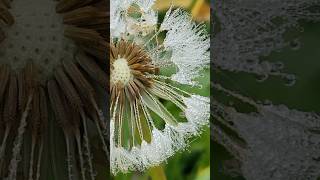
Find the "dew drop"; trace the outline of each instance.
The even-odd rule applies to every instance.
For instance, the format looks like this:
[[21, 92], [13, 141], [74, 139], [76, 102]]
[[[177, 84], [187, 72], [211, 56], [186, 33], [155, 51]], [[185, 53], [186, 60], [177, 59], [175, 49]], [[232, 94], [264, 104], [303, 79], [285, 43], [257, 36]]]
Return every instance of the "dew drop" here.
[[256, 77], [256, 81], [259, 82], [263, 82], [267, 79], [268, 79], [269, 76], [266, 74], [259, 74], [254, 77]]

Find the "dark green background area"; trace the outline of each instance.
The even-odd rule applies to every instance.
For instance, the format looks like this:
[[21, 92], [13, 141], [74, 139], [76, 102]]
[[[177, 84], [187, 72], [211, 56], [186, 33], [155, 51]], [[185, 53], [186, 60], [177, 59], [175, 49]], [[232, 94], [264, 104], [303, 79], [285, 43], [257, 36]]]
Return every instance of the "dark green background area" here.
[[[258, 82], [253, 75], [245, 73], [238, 73], [216, 70], [212, 72], [214, 77], [213, 81], [222, 85], [226, 88], [232, 90], [256, 100], [262, 101], [269, 100], [275, 104], [285, 104], [287, 107], [304, 111], [320, 112], [320, 28], [320, 23], [299, 22], [304, 31], [292, 30], [288, 31], [285, 35], [285, 39], [290, 42], [297, 38], [301, 41], [300, 49], [296, 50], [290, 47], [283, 48], [279, 51], [273, 53], [267, 57], [262, 57], [263, 60], [274, 62], [280, 61], [284, 63], [283, 73], [284, 72], [296, 75], [296, 83], [292, 86], [286, 86], [284, 80], [278, 77], [271, 77], [263, 82]], [[212, 141], [211, 150], [211, 177], [216, 180], [240, 180], [245, 178], [241, 177], [234, 177], [223, 170], [225, 160], [232, 159], [231, 155], [227, 153], [223, 147], [213, 142]], [[219, 93], [213, 90], [212, 96]]]

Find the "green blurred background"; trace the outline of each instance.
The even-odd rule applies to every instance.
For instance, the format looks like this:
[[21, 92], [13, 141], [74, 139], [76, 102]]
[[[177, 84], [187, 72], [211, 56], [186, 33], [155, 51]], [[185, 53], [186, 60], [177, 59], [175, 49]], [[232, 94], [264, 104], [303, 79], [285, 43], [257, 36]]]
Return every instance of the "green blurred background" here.
[[[302, 21], [300, 23], [302, 30], [292, 29], [285, 34], [285, 40], [289, 42], [297, 38], [301, 39], [300, 49], [296, 50], [294, 48], [288, 47], [281, 49], [280, 51], [274, 52], [267, 57], [261, 57], [265, 60], [272, 61], [270, 62], [280, 61], [284, 63], [284, 72], [295, 74], [297, 79], [296, 83], [292, 86], [286, 86], [284, 81], [277, 77], [271, 77], [263, 82], [257, 82], [255, 77], [253, 75], [245, 73], [235, 73], [217, 70], [213, 72], [214, 82], [221, 84], [226, 88], [240, 93], [241, 94], [259, 101], [269, 100], [273, 102], [273, 104], [285, 104], [287, 107], [303, 111], [320, 112], [320, 98], [319, 94], [320, 90], [320, 85], [319, 81], [320, 77], [320, 23], [310, 23]], [[211, 176], [216, 180], [239, 180], [246, 179], [235, 173], [231, 173], [225, 170], [226, 162], [233, 158], [223, 147], [213, 142], [211, 145], [212, 161]], [[212, 94], [215, 94], [219, 92], [213, 91]], [[227, 97], [218, 97], [222, 99]]]

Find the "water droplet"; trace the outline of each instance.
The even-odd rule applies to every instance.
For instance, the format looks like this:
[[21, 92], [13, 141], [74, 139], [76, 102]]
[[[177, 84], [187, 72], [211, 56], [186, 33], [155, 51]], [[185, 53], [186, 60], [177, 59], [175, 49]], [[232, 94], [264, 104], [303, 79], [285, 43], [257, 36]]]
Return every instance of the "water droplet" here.
[[266, 74], [259, 74], [254, 77], [256, 77], [256, 81], [259, 82], [263, 82], [267, 79], [268, 79], [269, 76]]
[[292, 74], [289, 74], [284, 77], [286, 87], [287, 86], [293, 86], [296, 82], [296, 76]]

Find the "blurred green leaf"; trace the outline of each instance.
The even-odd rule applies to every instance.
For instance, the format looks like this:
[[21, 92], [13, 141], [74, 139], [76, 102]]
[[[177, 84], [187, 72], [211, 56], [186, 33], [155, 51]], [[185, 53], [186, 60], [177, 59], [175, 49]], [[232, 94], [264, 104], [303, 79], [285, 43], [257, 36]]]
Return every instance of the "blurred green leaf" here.
[[195, 180], [209, 180], [210, 178], [210, 166], [206, 167], [206, 168], [199, 171], [197, 175]]

